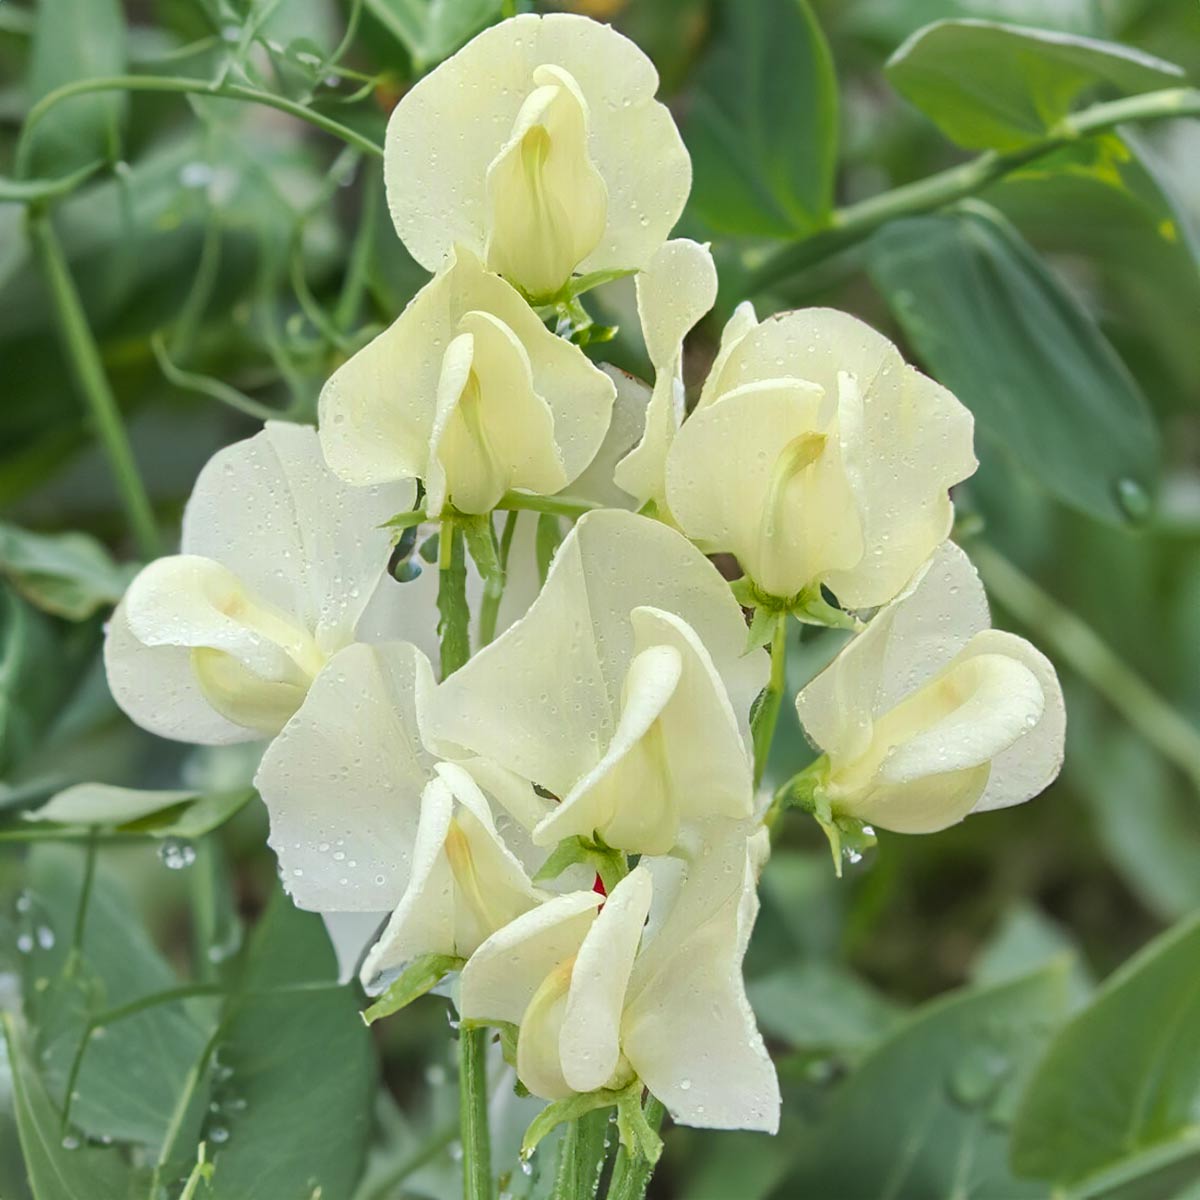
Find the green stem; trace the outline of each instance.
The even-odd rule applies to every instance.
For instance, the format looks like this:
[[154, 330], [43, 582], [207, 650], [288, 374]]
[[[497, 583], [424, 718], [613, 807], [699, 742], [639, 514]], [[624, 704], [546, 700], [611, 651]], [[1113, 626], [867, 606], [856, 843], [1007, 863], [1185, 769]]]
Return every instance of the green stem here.
[[488, 1033], [486, 1028], [467, 1029], [460, 1027], [458, 1047], [459, 1054], [460, 1126], [463, 1155], [463, 1200], [492, 1200], [491, 1159], [487, 1104], [486, 1064]]
[[1116, 654], [1087, 623], [1059, 603], [992, 547], [976, 542], [970, 551], [988, 588], [1002, 606], [1049, 645], [1060, 660], [1070, 666], [1114, 707], [1151, 745], [1186, 774], [1200, 791], [1200, 732], [1158, 692]]
[[754, 782], [756, 787], [760, 784], [765, 770], [781, 707], [786, 683], [787, 613], [780, 611], [775, 618], [775, 627], [771, 642], [771, 670], [767, 688], [755, 713], [752, 725], [754, 753]]
[[150, 501], [135, 461], [116, 399], [104, 371], [100, 354], [64, 254], [48, 217], [41, 213], [31, 216], [29, 227], [52, 300], [64, 347], [78, 386], [88, 405], [95, 429], [108, 460], [140, 554], [148, 560], [160, 553], [160, 540]]
[[497, 553], [500, 573], [486, 580], [480, 607], [480, 618], [479, 641], [481, 646], [487, 645], [494, 639], [499, 610], [507, 577], [507, 565], [514, 535], [518, 512], [513, 510], [507, 513]]
[[[618, 1152], [611, 1181], [607, 1193], [606, 1200], [642, 1200], [656, 1165], [640, 1155], [632, 1155], [622, 1146]], [[658, 1132], [665, 1114], [665, 1108], [658, 1099], [649, 1094], [644, 1106], [645, 1118], [651, 1129]]]
[[563, 495], [545, 496], [510, 491], [505, 494], [496, 506], [499, 509], [511, 511], [533, 511], [563, 516], [573, 519], [577, 519], [586, 513], [602, 506], [586, 499]]
[[66, 84], [47, 94], [29, 110], [17, 148], [16, 173], [20, 176], [26, 174], [32, 145], [30, 134], [47, 113], [59, 103], [75, 96], [112, 91], [151, 92], [202, 95], [240, 100], [272, 107], [333, 135], [375, 157], [382, 158], [383, 150], [379, 144], [349, 127], [299, 103], [280, 96], [243, 85], [166, 76], [140, 75], [124, 75], [93, 79], [81, 80]]
[[438, 596], [440, 655], [441, 673], [443, 680], [466, 663], [470, 655], [469, 627], [470, 615], [466, 591], [465, 543], [462, 531], [450, 516], [442, 520], [439, 543], [439, 585]]
[[40, 204], [71, 192], [98, 172], [106, 164], [98, 160], [69, 174], [53, 179], [13, 179], [0, 177], [0, 203]]
[[594, 1200], [609, 1147], [607, 1137], [611, 1118], [611, 1108], [606, 1107], [595, 1110], [567, 1123], [560, 1146], [558, 1164], [551, 1200]]
[[749, 273], [745, 289], [750, 294], [758, 294], [864, 239], [889, 220], [933, 211], [982, 191], [985, 187], [1026, 165], [1080, 139], [1105, 132], [1121, 124], [1185, 116], [1200, 116], [1200, 88], [1173, 88], [1099, 104], [1064, 119], [1045, 138], [1010, 152], [988, 151], [967, 162], [835, 211], [829, 227], [803, 240], [780, 248]]

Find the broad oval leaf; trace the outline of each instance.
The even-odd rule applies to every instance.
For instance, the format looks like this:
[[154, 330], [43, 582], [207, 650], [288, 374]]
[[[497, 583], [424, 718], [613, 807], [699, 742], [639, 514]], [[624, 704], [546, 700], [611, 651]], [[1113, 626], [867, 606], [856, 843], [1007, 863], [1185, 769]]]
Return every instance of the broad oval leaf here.
[[969, 210], [904, 219], [891, 223], [873, 237], [868, 247], [868, 269], [921, 359], [975, 414], [979, 427], [1050, 492], [1069, 505], [1102, 520], [1117, 523], [1143, 518], [1147, 498], [1154, 492], [1159, 470], [1159, 438], [1154, 418], [1140, 389], [1090, 316], [1009, 224], [993, 211], [975, 203]]
[[34, 1200], [124, 1200], [133, 1191], [130, 1169], [122, 1162], [118, 1151], [64, 1144], [59, 1115], [36, 1068], [30, 1048], [18, 1029], [16, 1016], [5, 1014], [2, 1019], [3, 1037], [0, 1041], [0, 1051], [6, 1046], [12, 1088], [11, 1103], [16, 1119], [29, 1189]]
[[1060, 1184], [1077, 1184], [1099, 1172], [1119, 1168], [1125, 1160], [1139, 1160], [1159, 1171], [1168, 1157], [1200, 1158], [1200, 1010], [1200, 918], [1192, 918], [1161, 936], [1116, 972], [1098, 992], [1092, 1004], [1061, 1030], [1032, 1078], [1020, 1104], [1013, 1131], [1013, 1163], [1020, 1173]]
[[986, 990], [969, 990], [926, 1005], [906, 1020], [866, 1058], [833, 1099], [827, 1111], [801, 1142], [792, 1171], [772, 1195], [773, 1200], [791, 1200], [798, 1196], [886, 1197], [890, 1200], [927, 1200], [931, 1197], [955, 1197], [961, 1200], [1045, 1200], [1045, 1186], [1019, 1182], [1007, 1168], [1008, 1139], [1005, 1127], [1012, 1099], [1044, 1046], [1050, 1026], [1063, 1016], [1067, 999], [1066, 959], [1030, 975]]
[[1177, 85], [1184, 73], [1181, 67], [1126, 46], [1070, 34], [978, 20], [940, 20], [914, 33], [890, 58], [885, 69], [893, 86], [957, 143], [968, 148], [1010, 150], [1042, 139], [1088, 95], [1102, 89], [1123, 96]]
[[98, 539], [82, 532], [41, 534], [0, 522], [0, 571], [26, 600], [45, 611], [70, 620], [84, 620], [101, 608], [118, 603], [134, 571], [118, 566]]
[[336, 985], [336, 965], [318, 916], [296, 910], [283, 892], [277, 892], [248, 944], [243, 997], [232, 997], [223, 1021], [218, 1049], [222, 1077], [213, 1101], [219, 1106], [204, 1132], [215, 1169], [210, 1189], [201, 1191], [206, 1200], [274, 1200], [350, 1196], [363, 1169], [376, 1076], [371, 1041], [352, 988]]
[[719, 8], [723, 23], [713, 41], [713, 50], [700, 70], [683, 133], [693, 160], [694, 180], [690, 208], [707, 226], [721, 233], [787, 237], [808, 233], [827, 225], [832, 209], [838, 133], [838, 92], [833, 62], [826, 40], [806, 0], [729, 0]]
[[[36, 9], [27, 91], [34, 102], [61, 86], [78, 80], [122, 74], [126, 59], [126, 21], [118, 0], [40, 0]], [[112, 160], [119, 156], [120, 122], [126, 106], [124, 97], [118, 94], [76, 96], [54, 107], [33, 131], [32, 162], [35, 173], [56, 177], [98, 159]]]

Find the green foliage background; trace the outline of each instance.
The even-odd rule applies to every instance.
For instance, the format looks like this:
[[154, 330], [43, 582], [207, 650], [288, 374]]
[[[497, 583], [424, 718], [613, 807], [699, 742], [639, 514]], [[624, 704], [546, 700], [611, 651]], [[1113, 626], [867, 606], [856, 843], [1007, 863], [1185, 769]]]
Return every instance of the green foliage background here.
[[[713, 241], [723, 280], [720, 304], [689, 346], [688, 380], [701, 378], [724, 316], [747, 295], [766, 311], [831, 303], [882, 327], [976, 413], [981, 471], [958, 495], [961, 536], [989, 584], [998, 621], [1029, 636], [1056, 660], [1069, 695], [1069, 747], [1063, 778], [1041, 799], [925, 839], [889, 836], [839, 883], [816, 833], [794, 816], [763, 881], [763, 911], [747, 964], [753, 999], [785, 1082], [783, 1136], [673, 1132], [651, 1193], [662, 1197], [1013, 1200], [1029, 1197], [1183, 1200], [1200, 1198], [1200, 178], [1200, 4], [1189, 0], [581, 0], [573, 8], [616, 23], [654, 57], [695, 160], [696, 187], [680, 231]], [[181, 506], [204, 459], [269, 416], [311, 421], [320, 384], [340, 361], [396, 315], [423, 280], [389, 227], [377, 153], [389, 108], [414, 79], [503, 12], [500, 0], [45, 0], [0, 4], [0, 817], [0, 1194], [7, 1200], [103, 1200], [134, 1195], [242, 1200], [368, 1200], [457, 1194], [456, 1102], [445, 1001], [431, 996], [367, 1033], [318, 921], [280, 895], [246, 755], [169, 746], [131, 727], [108, 698], [98, 657], [103, 619], [140, 559], [173, 546]], [[41, 830], [21, 813], [82, 779], [173, 791], [160, 811], [122, 828]], [[626, 331], [596, 354], [644, 374], [628, 284], [597, 292], [602, 314]], [[498, 1158], [509, 1161], [535, 1107], [514, 1097], [496, 1102]], [[796, 688], [833, 652], [833, 633], [793, 646], [788, 681]], [[809, 755], [793, 720], [777, 741], [771, 769], [782, 780]], [[552, 1142], [507, 1193], [548, 1197]], [[61, 85], [117, 76], [111, 88], [56, 101], [30, 126], [31, 109]], [[216, 1172], [194, 1171], [202, 1139]]]

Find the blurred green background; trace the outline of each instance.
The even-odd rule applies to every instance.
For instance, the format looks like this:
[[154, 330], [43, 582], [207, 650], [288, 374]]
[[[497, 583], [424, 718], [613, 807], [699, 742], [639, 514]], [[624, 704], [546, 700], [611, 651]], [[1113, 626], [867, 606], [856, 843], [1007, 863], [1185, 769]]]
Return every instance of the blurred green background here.
[[[0, 1003], [21, 1019], [28, 1058], [0, 1073], [0, 1196], [53, 1200], [17, 1147], [15, 1117], [37, 1111], [51, 1124], [71, 1091], [73, 1116], [54, 1136], [94, 1197], [127, 1194], [111, 1159], [155, 1169], [161, 1196], [178, 1196], [202, 1135], [219, 1155], [212, 1196], [336, 1200], [455, 1194], [453, 1070], [444, 1001], [430, 997], [366, 1034], [347, 989], [318, 988], [332, 961], [321, 926], [280, 901], [258, 799], [100, 839], [89, 906], [78, 905], [90, 855], [85, 840], [33, 839], [19, 813], [80, 779], [240, 798], [255, 765], [244, 752], [192, 750], [143, 735], [112, 706], [99, 660], [102, 622], [138, 560], [174, 546], [182, 504], [206, 457], [271, 416], [311, 422], [320, 386], [339, 362], [395, 316], [424, 280], [390, 228], [378, 157], [281, 109], [299, 107], [378, 145], [391, 107], [414, 79], [503, 12], [500, 0], [143, 0], [0, 0], [0, 851]], [[722, 272], [721, 301], [688, 345], [687, 381], [698, 385], [730, 309], [749, 295], [761, 313], [812, 303], [845, 308], [879, 327], [977, 412], [981, 471], [958, 495], [961, 536], [990, 586], [997, 623], [1031, 637], [1058, 665], [1068, 695], [1069, 747], [1062, 779], [1036, 801], [927, 838], [888, 836], [839, 882], [816, 830], [793, 816], [763, 882], [763, 912], [747, 964], [752, 996], [786, 1084], [786, 1137], [674, 1133], [651, 1194], [716, 1200], [769, 1194], [859, 1199], [828, 1159], [896, 1162], [883, 1131], [921, 1090], [921, 1055], [869, 1079], [878, 1112], [843, 1097], [868, 1049], [912, 1007], [968, 984], [1000, 984], [1069, 953], [1072, 1003], [1200, 902], [1200, 121], [1152, 122], [1065, 147], [978, 191], [966, 208], [900, 220], [766, 281], [761, 269], [784, 244], [819, 245], [830, 213], [967, 161], [990, 143], [954, 145], [955, 101], [913, 107], [883, 64], [916, 29], [940, 18], [986, 18], [1119, 42], [1200, 74], [1200, 4], [1187, 0], [829, 0], [805, 9], [791, 0], [585, 0], [565, 7], [613, 22], [651, 54], [695, 160], [696, 188], [679, 232], [711, 241]], [[943, 1124], [946, 1162], [913, 1149], [923, 1168], [863, 1184], [862, 1196], [1048, 1196], [1008, 1172], [1004, 1113], [996, 1107], [969, 1140]], [[97, 423], [96, 392], [111, 399], [154, 510], [138, 537]], [[597, 293], [598, 315], [623, 329], [588, 352], [646, 375], [629, 285]], [[66, 82], [118, 75], [139, 82], [58, 103], [17, 148], [31, 105]], [[93, 1041], [73, 1082], [70, 1067], [90, 1021], [176, 987], [193, 993], [128, 1014]], [[788, 668], [796, 688], [826, 659], [838, 634], [797, 641]], [[793, 719], [777, 742], [771, 771], [782, 780], [809, 755]], [[1196, 1194], [1182, 1172], [1108, 1194], [1153, 1199]], [[1193, 997], [1173, 1035], [1188, 1064], [1200, 1062], [1200, 1013]], [[989, 1104], [1004, 1072], [965, 1058], [962, 1111], [981, 1071]], [[1182, 1079], [1188, 1103], [1158, 1133], [1196, 1126], [1200, 1079]], [[496, 1119], [518, 1135], [531, 1110], [512, 1102]], [[547, 1187], [541, 1170], [508, 1181], [513, 1196]], [[1200, 962], [1193, 956], [1179, 983], [1195, 990]]]

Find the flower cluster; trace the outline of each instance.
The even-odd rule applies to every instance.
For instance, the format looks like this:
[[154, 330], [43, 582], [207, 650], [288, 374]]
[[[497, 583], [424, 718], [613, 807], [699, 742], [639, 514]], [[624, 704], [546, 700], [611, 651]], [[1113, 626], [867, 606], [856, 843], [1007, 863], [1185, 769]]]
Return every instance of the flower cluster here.
[[[201, 473], [183, 519], [182, 553], [146, 566], [114, 615], [105, 645], [110, 687], [125, 711], [153, 733], [194, 743], [266, 742], [257, 776], [285, 886], [299, 905], [328, 914], [360, 914], [377, 932], [360, 968], [369, 991], [422, 962], [449, 976], [462, 1020], [501, 1027], [522, 1085], [548, 1101], [648, 1087], [679, 1123], [775, 1130], [779, 1088], [745, 994], [742, 971], [772, 819], [786, 801], [804, 806], [836, 840], [869, 824], [910, 833], [941, 829], [972, 812], [1025, 801], [1054, 778], [1061, 756], [1064, 708], [1052, 667], [1026, 641], [991, 629], [981, 583], [952, 541], [950, 488], [974, 470], [971, 417], [950, 393], [906, 364], [889, 341], [848, 315], [818, 308], [758, 320], [748, 304], [735, 310], [693, 411], [685, 419], [682, 342], [716, 302], [716, 271], [706, 246], [668, 237], [690, 189], [690, 164], [645, 55], [611, 29], [579, 16], [520, 16], [488, 30], [415, 86], [394, 111], [387, 134], [386, 181], [393, 222], [415, 258], [435, 274], [393, 324], [337, 370], [321, 395], [319, 429], [277, 424], [218, 453]], [[779, 698], [783, 639], [793, 617], [858, 631], [796, 700], [800, 719], [821, 755], [770, 802], [755, 791]], [[571, 337], [583, 290], [632, 272], [653, 387], [591, 362]], [[462, 665], [438, 650], [433, 581], [439, 579], [442, 645], [452, 624], [464, 534], [478, 569], [464, 590], [478, 616], [507, 576], [504, 610], [475, 626], [475, 653]], [[441, 570], [396, 572], [397, 540], [423, 521], [437, 523]], [[580, 516], [539, 580], [529, 508]], [[732, 588], [707, 555], [732, 554], [745, 574]], [[494, 509], [512, 510], [502, 540], [492, 524]]]

